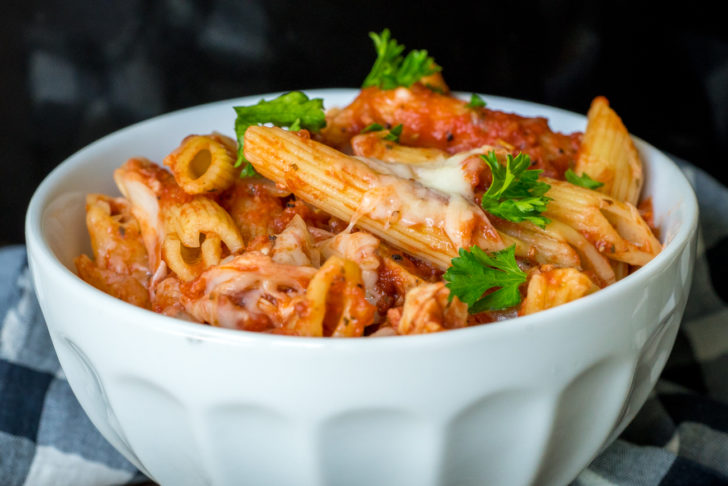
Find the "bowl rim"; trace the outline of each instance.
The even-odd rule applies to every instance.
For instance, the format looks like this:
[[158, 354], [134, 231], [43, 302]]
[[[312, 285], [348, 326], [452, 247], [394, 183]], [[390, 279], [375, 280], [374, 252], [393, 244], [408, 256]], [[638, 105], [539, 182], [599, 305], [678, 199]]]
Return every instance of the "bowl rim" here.
[[[338, 339], [279, 335], [224, 328], [186, 321], [140, 308], [109, 295], [85, 282], [60, 262], [46, 240], [42, 224], [45, 209], [57, 196], [50, 200], [49, 193], [56, 189], [57, 183], [83, 163], [87, 155], [114, 138], [123, 136], [127, 132], [158, 122], [163, 118], [182, 115], [197, 110], [228, 106], [276, 96], [287, 91], [281, 91], [211, 102], [165, 113], [133, 124], [108, 134], [77, 151], [59, 164], [46, 176], [34, 192], [28, 207], [25, 220], [25, 235], [29, 259], [38, 259], [38, 267], [58, 273], [72, 292], [90, 292], [89, 297], [98, 301], [111, 311], [127, 314], [130, 322], [161, 332], [210, 341], [224, 342], [229, 344], [257, 342], [288, 347], [309, 348], [327, 347], [346, 350], [376, 347], [442, 346], [464, 340], [472, 340], [510, 333], [518, 333], [530, 330], [545, 318], [549, 321], [558, 320], [559, 313], [569, 317], [585, 314], [592, 302], [609, 299], [616, 293], [644, 289], [643, 284], [665, 268], [679, 255], [697, 229], [698, 219], [698, 204], [694, 191], [686, 176], [666, 154], [638, 137], [632, 136], [641, 151], [648, 150], [661, 171], [670, 171], [669, 177], [679, 183], [685, 220], [657, 256], [646, 265], [618, 282], [577, 300], [527, 316], [522, 316], [482, 325], [436, 333], [399, 336], [383, 336], [376, 339]], [[556, 113], [587, 119], [584, 115], [559, 108], [523, 100], [479, 93], [484, 98], [499, 103], [516, 103], [546, 112], [541, 116], [549, 117]], [[354, 95], [360, 91], [356, 87], [301, 90], [311, 96], [324, 97]], [[454, 92], [455, 96], [464, 97], [470, 93]]]

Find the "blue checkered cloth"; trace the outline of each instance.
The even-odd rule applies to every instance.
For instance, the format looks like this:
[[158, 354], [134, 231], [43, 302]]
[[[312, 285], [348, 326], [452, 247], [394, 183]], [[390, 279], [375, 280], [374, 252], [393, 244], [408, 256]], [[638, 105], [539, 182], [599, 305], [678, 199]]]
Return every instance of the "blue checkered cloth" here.
[[[643, 408], [623, 434], [582, 472], [571, 486], [609, 486], [614, 485], [659, 486], [728, 485], [728, 278], [725, 270], [728, 266], [728, 190], [704, 173], [683, 162], [682, 167], [697, 191], [701, 211], [699, 244], [692, 291], [674, 349], [659, 382]], [[146, 478], [108, 444], [90, 422], [73, 395], [56, 357], [32, 287], [24, 247], [0, 248], [0, 431], [0, 486], [43, 485], [93, 486], [145, 482]]]

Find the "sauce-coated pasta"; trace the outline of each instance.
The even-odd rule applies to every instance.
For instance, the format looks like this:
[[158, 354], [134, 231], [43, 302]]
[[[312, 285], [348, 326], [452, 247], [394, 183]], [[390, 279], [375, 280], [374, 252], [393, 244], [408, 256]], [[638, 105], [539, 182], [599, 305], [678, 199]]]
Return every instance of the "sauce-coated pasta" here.
[[[561, 305], [599, 290], [649, 262], [662, 248], [652, 229], [635, 206], [642, 183], [641, 162], [625, 128], [604, 98], [596, 98], [585, 133], [555, 134], [544, 118], [529, 118], [468, 104], [449, 93], [438, 72], [439, 90], [420, 82], [390, 90], [367, 86], [349, 106], [328, 110], [325, 128], [316, 134], [291, 123], [288, 130], [257, 124], [246, 127], [240, 157], [250, 164], [242, 178], [236, 165], [237, 141], [220, 134], [180, 134], [181, 143], [164, 161], [171, 171], [140, 157], [125, 162], [113, 175], [124, 198], [88, 195], [87, 222], [94, 258], [81, 255], [76, 261], [79, 276], [94, 286], [132, 304], [181, 319], [240, 330], [313, 337], [386, 336], [438, 332], [530, 314]], [[574, 169], [600, 188], [589, 189], [564, 180], [567, 169]], [[473, 289], [453, 280], [468, 262], [474, 270]], [[489, 279], [495, 282], [481, 289], [478, 284]], [[515, 167], [525, 159], [532, 168]], [[483, 267], [472, 267], [479, 257]], [[507, 257], [515, 258], [508, 270]]]

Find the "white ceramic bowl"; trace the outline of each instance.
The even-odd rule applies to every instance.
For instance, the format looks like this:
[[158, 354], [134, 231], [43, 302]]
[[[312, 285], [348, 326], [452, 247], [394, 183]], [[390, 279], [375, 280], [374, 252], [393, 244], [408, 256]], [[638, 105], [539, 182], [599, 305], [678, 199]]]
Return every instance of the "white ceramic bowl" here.
[[[37, 189], [27, 213], [26, 236], [35, 287], [56, 350], [71, 387], [94, 424], [121, 453], [158, 483], [173, 485], [225, 484], [316, 485], [478, 485], [563, 484], [573, 479], [632, 419], [656, 381], [671, 349], [687, 298], [694, 255], [697, 209], [694, 193], [678, 168], [654, 147], [636, 140], [648, 172], [645, 193], [651, 199], [666, 248], [651, 263], [617, 284], [575, 302], [531, 316], [478, 327], [421, 336], [345, 340], [284, 337], [227, 330], [183, 322], [128, 305], [89, 286], [74, 275], [72, 258], [90, 249], [84, 223], [83, 198], [88, 191], [116, 194], [111, 171], [131, 156], [144, 155], [158, 162], [189, 133], [232, 132], [235, 104], [258, 102], [255, 97], [211, 104], [165, 115], [122, 130], [86, 147], [55, 169]], [[585, 117], [535, 104], [486, 96], [489, 107], [548, 117], [553, 128], [564, 131], [584, 130]], [[327, 107], [346, 105], [356, 93], [351, 90], [310, 91], [309, 95], [325, 97]]]

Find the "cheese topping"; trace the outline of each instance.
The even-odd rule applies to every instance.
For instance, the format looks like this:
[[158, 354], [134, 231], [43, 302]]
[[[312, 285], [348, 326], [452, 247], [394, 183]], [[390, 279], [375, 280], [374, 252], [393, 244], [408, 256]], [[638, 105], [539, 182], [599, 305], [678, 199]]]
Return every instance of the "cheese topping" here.
[[395, 175], [404, 179], [410, 179], [418, 182], [427, 188], [434, 189], [449, 195], [457, 194], [469, 200], [473, 198], [473, 191], [463, 168], [463, 162], [472, 155], [484, 152], [481, 147], [470, 151], [460, 153], [445, 159], [419, 164], [411, 164], [388, 162], [366, 157], [355, 157], [369, 167], [379, 173]]
[[442, 229], [450, 239], [455, 249], [473, 245], [474, 231], [483, 224], [489, 226], [486, 216], [472, 201], [473, 191], [463, 168], [464, 161], [473, 154], [483, 153], [483, 147], [466, 152], [460, 153], [446, 159], [419, 164], [392, 163], [365, 157], [355, 157], [379, 175], [375, 187], [365, 193], [357, 212], [350, 222], [349, 230], [361, 216], [366, 215], [373, 219], [384, 222], [387, 227], [396, 222], [409, 226], [421, 224]]

